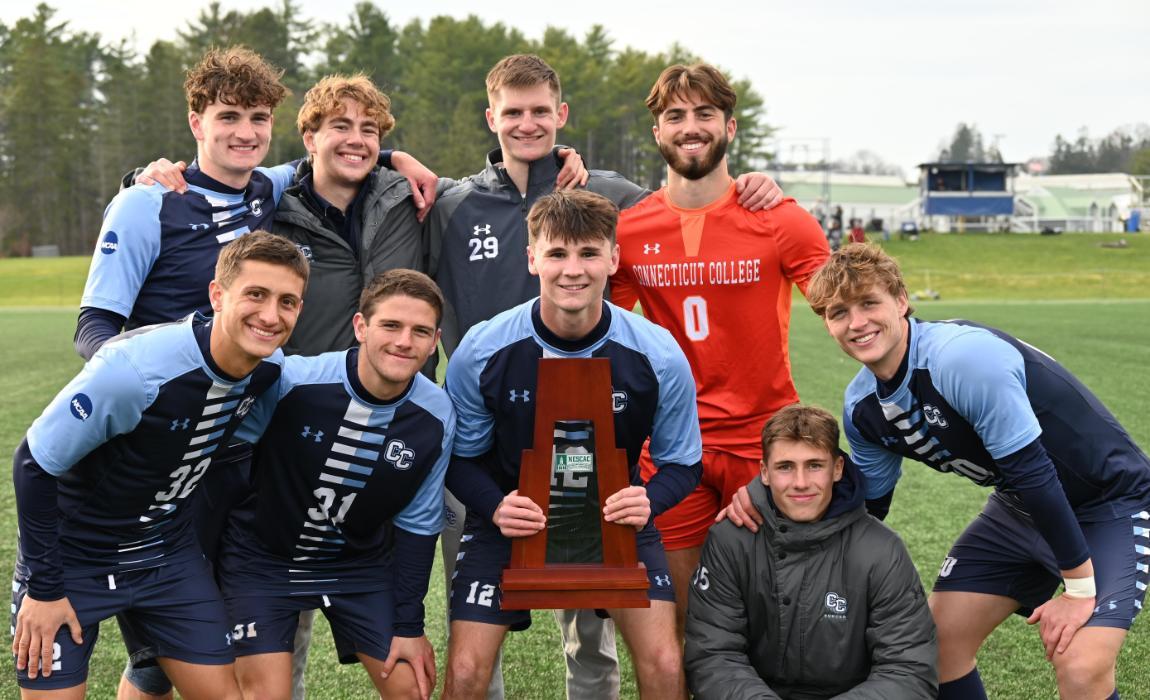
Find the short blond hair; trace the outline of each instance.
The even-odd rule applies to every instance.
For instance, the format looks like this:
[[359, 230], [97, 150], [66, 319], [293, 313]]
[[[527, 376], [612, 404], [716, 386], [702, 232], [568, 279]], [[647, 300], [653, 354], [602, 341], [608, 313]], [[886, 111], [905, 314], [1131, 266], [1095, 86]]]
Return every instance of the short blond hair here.
[[184, 87], [189, 111], [201, 114], [211, 104], [216, 102], [248, 108], [266, 106], [274, 111], [290, 93], [280, 80], [284, 72], [274, 67], [253, 51], [238, 46], [223, 50], [214, 48], [207, 51], [196, 65], [187, 72]]
[[[878, 246], [864, 243], [851, 243], [832, 253], [826, 262], [812, 277], [806, 289], [806, 297], [813, 311], [820, 316], [824, 316], [828, 307], [839, 300], [849, 302], [859, 299], [875, 286], [882, 288], [896, 298], [907, 295], [906, 286], [896, 261]], [[906, 315], [913, 314], [913, 308], [908, 304]]]
[[378, 126], [381, 139], [394, 128], [395, 120], [390, 112], [391, 102], [389, 97], [385, 94], [364, 74], [357, 74], [352, 76], [338, 75], [330, 75], [323, 78], [307, 91], [297, 117], [297, 128], [301, 134], [317, 131], [327, 117], [344, 113], [345, 107], [342, 101], [347, 98], [359, 103], [362, 107], [366, 116], [374, 120]]
[[494, 101], [495, 93], [504, 88], [520, 89], [531, 88], [541, 84], [547, 84], [554, 96], [557, 103], [561, 101], [561, 87], [559, 77], [555, 70], [540, 57], [533, 54], [514, 54], [501, 59], [489, 72], [486, 77], [486, 88], [489, 100]]
[[690, 65], [676, 64], [665, 69], [650, 90], [646, 103], [656, 122], [672, 100], [696, 96], [722, 111], [727, 120], [732, 118], [737, 101], [737, 95], [727, 79], [719, 70], [706, 63], [698, 63]]

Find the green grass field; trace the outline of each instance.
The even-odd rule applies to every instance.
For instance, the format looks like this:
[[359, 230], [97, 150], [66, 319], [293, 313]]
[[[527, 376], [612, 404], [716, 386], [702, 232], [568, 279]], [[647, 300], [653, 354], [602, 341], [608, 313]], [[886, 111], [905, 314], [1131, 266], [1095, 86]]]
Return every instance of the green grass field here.
[[[912, 291], [929, 285], [942, 293], [942, 301], [917, 303], [920, 317], [927, 319], [965, 317], [1002, 328], [1057, 357], [1100, 396], [1144, 448], [1150, 444], [1150, 323], [1150, 240], [1132, 236], [1128, 249], [1103, 249], [1098, 244], [1119, 236], [1067, 235], [1058, 237], [977, 235], [925, 236], [918, 242], [891, 241], [887, 246], [903, 262]], [[70, 345], [79, 295], [88, 260], [74, 258], [51, 261], [0, 260], [0, 354], [7, 368], [0, 376], [0, 394], [9, 398], [0, 405], [0, 454], [11, 454], [31, 420], [81, 365]], [[928, 587], [952, 540], [984, 503], [987, 492], [959, 478], [909, 463], [888, 522], [902, 534]], [[992, 698], [1029, 700], [1056, 697], [1052, 671], [1045, 661], [1036, 632], [1014, 618], [993, 635], [980, 656], [980, 668]], [[791, 333], [793, 369], [803, 400], [840, 411], [842, 389], [858, 369], [826, 335], [817, 318], [797, 299]], [[563, 672], [557, 629], [548, 612], [536, 612], [536, 623], [528, 632], [512, 635], [503, 655], [508, 698], [563, 698]], [[308, 672], [309, 696], [316, 698], [371, 698], [369, 683], [359, 668], [338, 666], [326, 625], [320, 622]], [[1145, 618], [1137, 620], [1119, 663], [1119, 688], [1124, 698], [1150, 698], [1150, 639]], [[116, 625], [106, 623], [91, 666], [90, 697], [112, 697], [124, 659]], [[436, 568], [427, 602], [429, 638], [436, 644], [441, 671], [445, 659], [442, 573]], [[0, 562], [11, 562], [14, 556], [15, 512], [10, 488], [0, 494], [0, 530], [11, 534], [0, 539]], [[11, 667], [0, 675], [0, 698], [17, 697]], [[637, 698], [630, 670], [624, 668], [624, 697]]]

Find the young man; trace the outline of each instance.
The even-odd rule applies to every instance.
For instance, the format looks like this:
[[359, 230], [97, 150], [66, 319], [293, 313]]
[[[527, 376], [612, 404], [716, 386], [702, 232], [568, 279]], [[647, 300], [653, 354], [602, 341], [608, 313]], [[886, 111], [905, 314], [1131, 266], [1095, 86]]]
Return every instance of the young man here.
[[[758, 430], [776, 410], [799, 400], [790, 372], [787, 332], [793, 283], [802, 289], [830, 252], [818, 223], [791, 199], [766, 211], [748, 212], [737, 203], [737, 187], [728, 173], [726, 148], [737, 132], [733, 114], [737, 96], [724, 76], [708, 64], [674, 65], [663, 71], [646, 100], [655, 121], [653, 135], [668, 166], [667, 186], [620, 216], [619, 237], [621, 255], [619, 272], [612, 278], [612, 300], [629, 310], [639, 301], [646, 317], [670, 330], [690, 361], [697, 388], [704, 449], [704, 470], [701, 484], [685, 501], [658, 519], [676, 588], [678, 631], [681, 637], [685, 620], [688, 584], [710, 525], [734, 492], [757, 474], [761, 459]], [[651, 474], [651, 464], [644, 460], [644, 475]]]
[[[464, 333], [476, 324], [539, 295], [539, 281], [528, 273], [523, 251], [527, 249], [526, 213], [535, 201], [552, 190], [559, 164], [554, 152], [557, 135], [568, 119], [568, 105], [563, 102], [559, 76], [545, 61], [535, 55], [518, 54], [502, 58], [487, 75], [488, 125], [498, 138], [500, 148], [488, 154], [486, 168], [441, 197], [428, 219], [432, 274], [443, 289], [449, 307], [444, 329], [444, 349], [450, 358]], [[558, 616], [565, 641], [569, 698], [617, 696], [619, 681], [613, 626], [590, 611], [558, 611]], [[586, 189], [606, 196], [621, 209], [635, 204], [651, 193], [614, 172], [594, 170], [590, 172]], [[751, 210], [772, 205], [782, 196], [770, 177], [752, 173], [739, 179], [740, 204]], [[449, 524], [443, 535], [444, 565], [449, 587], [464, 516], [460, 503], [448, 494]], [[502, 698], [501, 674], [497, 667], [490, 699]]]
[[188, 500], [225, 446], [255, 400], [280, 377], [283, 345], [295, 325], [308, 275], [307, 262], [294, 245], [263, 231], [239, 238], [221, 252], [208, 296], [214, 319], [194, 314], [177, 323], [148, 327], [106, 344], [33, 423], [15, 456], [14, 471], [20, 534], [13, 600], [13, 643], [18, 679], [25, 696], [75, 698], [84, 696], [88, 664], [101, 620], [119, 613], [129, 643], [146, 637], [165, 671], [185, 698], [238, 698], [227, 614], [192, 528]]
[[[512, 538], [534, 534], [548, 521], [540, 506], [517, 492], [521, 452], [532, 445], [535, 404], [514, 397], [534, 395], [540, 357], [609, 357], [613, 390], [626, 397], [615, 420], [617, 444], [628, 453], [633, 485], [607, 497], [606, 520], [636, 527], [640, 560], [645, 563], [650, 581], [651, 608], [610, 610], [632, 653], [642, 697], [685, 698], [679, 646], [665, 644], [674, 632], [673, 594], [659, 537], [650, 518], [675, 504], [697, 484], [701, 454], [693, 382], [685, 359], [667, 332], [604, 301], [607, 279], [618, 265], [618, 248], [613, 241], [617, 211], [604, 197], [583, 191], [553, 193], [539, 199], [529, 214], [528, 270], [539, 278], [540, 296], [469, 330], [449, 365], [447, 386], [460, 420], [448, 485], [469, 510], [452, 592], [452, 619], [445, 698], [482, 698], [486, 692], [496, 656], [507, 631], [529, 627], [530, 612], [501, 610], [498, 590], [501, 573], [509, 558]], [[659, 470], [644, 488], [638, 478], [637, 459], [646, 438]]]
[[[942, 567], [929, 601], [939, 633], [940, 699], [985, 697], [974, 659], [985, 638], [1013, 612], [1025, 614], [1038, 628], [1063, 698], [1116, 698], [1115, 662], [1132, 621], [1143, 605], [1150, 562], [1150, 461], [1100, 401], [1056, 360], [1008, 334], [967, 321], [925, 322], [913, 320], [905, 286], [896, 262], [878, 248], [854, 244], [837, 251], [808, 285], [808, 299], [844, 352], [864, 365], [845, 393], [844, 427], [856, 462], [867, 479], [868, 507], [886, 513], [905, 457], [995, 488], [981, 514], [956, 541]], [[1060, 582], [1064, 592], [1052, 598]]]
[[209, 50], [189, 72], [184, 86], [189, 110], [188, 123], [197, 142], [197, 157], [186, 174], [191, 191], [185, 197], [156, 186], [136, 186], [121, 191], [108, 206], [83, 294], [75, 338], [77, 352], [88, 360], [108, 338], [144, 325], [174, 321], [193, 311], [211, 314], [207, 291], [221, 246], [248, 232], [268, 227], [278, 199], [290, 180], [290, 172], [257, 169], [270, 144], [274, 110], [289, 92], [279, 81], [281, 73], [249, 50]]
[[765, 697], [792, 698], [887, 698], [933, 700], [937, 694], [937, 639], [919, 576], [901, 539], [864, 511], [864, 483], [854, 464], [846, 463], [839, 449], [839, 427], [833, 415], [819, 408], [791, 405], [777, 412], [763, 425], [761, 478], [749, 484], [750, 497], [765, 519], [756, 533], [725, 521], [711, 528], [691, 590], [686, 631], [685, 664], [689, 686], [696, 699]]
[[377, 277], [364, 291], [353, 324], [359, 347], [314, 357], [288, 357], [279, 384], [258, 401], [236, 437], [259, 442], [253, 466], [253, 492], [232, 511], [219, 560], [219, 579], [233, 625], [237, 675], [246, 697], [289, 697], [292, 684], [292, 652], [300, 610], [321, 609], [330, 621], [341, 663], [361, 661], [382, 697], [429, 697], [435, 686], [434, 654], [423, 632], [423, 605], [443, 515], [443, 484], [455, 428], [455, 414], [445, 393], [418, 372], [437, 347], [443, 303], [439, 290], [427, 276], [413, 270], [392, 270]]

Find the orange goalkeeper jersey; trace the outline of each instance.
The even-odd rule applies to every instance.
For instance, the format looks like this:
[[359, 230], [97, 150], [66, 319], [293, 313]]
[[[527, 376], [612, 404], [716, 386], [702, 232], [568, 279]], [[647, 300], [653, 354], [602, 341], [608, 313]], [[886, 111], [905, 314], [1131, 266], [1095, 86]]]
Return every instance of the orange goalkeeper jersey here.
[[696, 381], [700, 422], [705, 448], [729, 452], [748, 458], [761, 458], [760, 433], [764, 422], [779, 409], [799, 400], [790, 372], [788, 341], [792, 282], [805, 291], [806, 282], [830, 255], [826, 239], [817, 221], [791, 198], [769, 211], [750, 212], [739, 206], [733, 182], [727, 192], [713, 203], [701, 209], [682, 209], [670, 203], [663, 188], [620, 215], [617, 236], [621, 251], [620, 267], [611, 280], [611, 301], [629, 310], [639, 301], [646, 317], [670, 330], [688, 358]]

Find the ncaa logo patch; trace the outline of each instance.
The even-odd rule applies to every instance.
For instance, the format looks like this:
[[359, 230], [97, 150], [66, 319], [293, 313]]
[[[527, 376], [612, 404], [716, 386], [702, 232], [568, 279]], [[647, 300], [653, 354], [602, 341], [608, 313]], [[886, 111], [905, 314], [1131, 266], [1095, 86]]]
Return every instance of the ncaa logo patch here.
[[73, 416], [81, 421], [85, 421], [92, 415], [93, 405], [91, 399], [86, 395], [82, 393], [78, 393], [71, 398], [70, 403], [70, 411]]
[[99, 243], [99, 249], [102, 254], [109, 255], [115, 253], [118, 249], [118, 236], [114, 231], [108, 230]]

